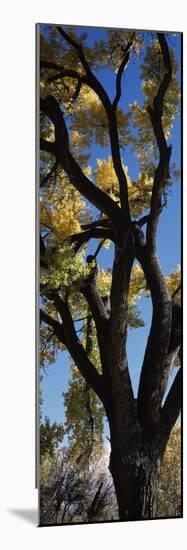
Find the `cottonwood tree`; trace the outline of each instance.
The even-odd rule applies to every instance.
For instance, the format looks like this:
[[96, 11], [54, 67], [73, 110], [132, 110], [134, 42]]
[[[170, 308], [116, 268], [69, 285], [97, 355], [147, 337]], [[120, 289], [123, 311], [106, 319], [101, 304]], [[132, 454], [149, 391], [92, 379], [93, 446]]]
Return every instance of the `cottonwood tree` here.
[[[112, 30], [104, 34], [104, 38], [90, 46], [86, 35], [70, 28], [48, 27], [41, 32], [40, 64], [41, 88], [41, 140], [41, 217], [41, 339], [43, 356], [52, 362], [57, 350], [68, 350], [74, 365], [74, 376], [80, 377], [79, 386], [84, 383], [85, 399], [90, 425], [93, 429], [92, 408], [103, 407], [109, 423], [111, 448], [110, 465], [121, 520], [151, 518], [156, 516], [158, 487], [162, 458], [172, 429], [179, 415], [181, 406], [181, 365], [166, 398], [167, 385], [172, 366], [177, 361], [180, 366], [180, 332], [181, 318], [179, 296], [179, 271], [175, 271], [168, 280], [163, 275], [157, 255], [157, 233], [160, 216], [167, 203], [168, 194], [175, 177], [175, 168], [172, 163], [172, 146], [168, 142], [178, 107], [179, 94], [173, 42], [169, 35]], [[128, 322], [132, 326], [141, 326], [141, 319], [135, 303], [142, 289], [149, 293], [152, 303], [152, 319], [141, 370], [137, 399], [133, 392], [126, 348]], [[122, 107], [125, 94], [122, 75], [131, 62], [138, 63], [141, 58], [141, 73], [143, 100], [141, 104], [135, 101], [125, 111]], [[140, 172], [135, 181], [131, 181], [123, 158], [130, 144], [139, 163]], [[101, 248], [113, 242], [114, 258], [112, 269], [100, 270], [98, 259]], [[104, 67], [113, 71], [115, 82], [114, 98], [110, 98], [99, 77]], [[96, 170], [89, 166], [89, 157], [94, 143], [102, 148], [110, 147], [111, 156], [97, 160]], [[94, 252], [90, 255], [88, 246], [92, 239], [99, 240]], [[77, 412], [74, 399], [70, 416]]]

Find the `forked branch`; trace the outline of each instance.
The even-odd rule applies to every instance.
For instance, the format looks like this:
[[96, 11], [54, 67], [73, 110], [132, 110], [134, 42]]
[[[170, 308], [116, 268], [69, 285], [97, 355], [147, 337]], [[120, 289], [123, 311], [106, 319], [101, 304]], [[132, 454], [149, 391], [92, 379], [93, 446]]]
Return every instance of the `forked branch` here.
[[70, 151], [69, 144], [69, 137], [63, 114], [58, 103], [55, 98], [51, 96], [47, 96], [45, 99], [41, 98], [41, 110], [50, 118], [54, 125], [55, 131], [55, 142], [49, 142], [42, 139], [41, 146], [43, 150], [53, 152], [56, 157], [56, 162], [61, 165], [69, 177], [70, 181], [76, 189], [88, 199], [93, 204], [100, 210], [110, 217], [113, 221], [115, 226], [119, 219], [120, 210], [117, 204], [104, 192], [93, 184], [83, 172]]
[[128, 58], [124, 55], [124, 62], [119, 70], [116, 83], [116, 97], [113, 106], [111, 103], [107, 93], [100, 82], [93, 73], [85, 57], [82, 45], [78, 43], [67, 33], [60, 27], [56, 28], [64, 40], [70, 44], [77, 52], [79, 58], [85, 71], [86, 79], [86, 83], [98, 96], [102, 103], [108, 117], [110, 142], [114, 169], [118, 179], [119, 184], [121, 205], [126, 216], [126, 220], [130, 221], [130, 215], [128, 197], [128, 188], [126, 175], [123, 168], [120, 153], [118, 134], [117, 126], [116, 109], [121, 92], [121, 76]]

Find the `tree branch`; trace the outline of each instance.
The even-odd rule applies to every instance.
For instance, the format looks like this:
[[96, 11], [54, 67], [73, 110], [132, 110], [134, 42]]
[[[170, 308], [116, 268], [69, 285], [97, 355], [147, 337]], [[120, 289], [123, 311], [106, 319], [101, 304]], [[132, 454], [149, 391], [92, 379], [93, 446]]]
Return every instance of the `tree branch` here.
[[[133, 40], [131, 39], [128, 43], [123, 52], [124, 56], [119, 68], [118, 71], [116, 79], [116, 95], [113, 102], [113, 108], [116, 110], [118, 104], [121, 96], [121, 83], [122, 75], [128, 63], [130, 55], [130, 49], [131, 49], [133, 44]], [[134, 37], [134, 32], [133, 35]]]
[[107, 229], [100, 227], [94, 227], [80, 233], [75, 234], [70, 237], [71, 242], [76, 244], [75, 245], [75, 250], [78, 251], [81, 246], [86, 242], [93, 238], [99, 239], [103, 238], [104, 239], [108, 239], [112, 241], [114, 241], [114, 233], [112, 229]]
[[159, 422], [160, 408], [162, 400], [163, 378], [163, 368], [167, 355], [171, 332], [172, 306], [172, 300], [167, 288], [164, 276], [163, 275], [157, 257], [150, 255], [146, 244], [142, 245], [135, 240], [136, 256], [141, 265], [145, 275], [147, 286], [150, 290], [153, 307], [152, 321], [144, 357], [141, 373], [138, 392], [138, 409], [140, 421], [144, 432], [150, 433]]
[[66, 340], [65, 335], [62, 324], [53, 318], [43, 310], [41, 308], [40, 313], [40, 320], [42, 321], [49, 326], [53, 328], [55, 334], [59, 340], [59, 341], [65, 345], [66, 345]]
[[170, 337], [167, 354], [161, 371], [159, 392], [160, 396], [160, 402], [162, 402], [167, 386], [168, 380], [172, 370], [174, 362], [179, 352], [181, 344], [182, 319], [181, 312], [181, 308], [178, 304], [172, 303], [172, 315], [171, 328]]
[[[136, 414], [133, 390], [130, 376], [126, 349], [127, 331], [128, 309], [128, 298], [130, 278], [134, 258], [133, 249], [133, 244], [130, 233], [126, 236], [126, 245], [119, 246], [115, 245], [115, 255], [113, 267], [111, 292], [110, 295], [110, 308], [111, 306], [109, 333], [108, 346], [109, 370], [111, 376], [112, 396], [114, 403], [116, 417], [119, 422], [119, 433], [117, 434], [118, 440], [128, 446], [128, 440], [131, 436], [131, 430], [132, 422], [136, 422], [135, 417]], [[124, 442], [124, 433], [126, 434]], [[112, 426], [111, 428], [111, 436], [112, 434]]]
[[[153, 108], [148, 106], [148, 109], [159, 151], [159, 162], [155, 174], [152, 193], [150, 211], [149, 217], [147, 223], [146, 242], [140, 242], [139, 237], [135, 235], [135, 239], [136, 257], [140, 262], [146, 278], [148, 288], [150, 289], [153, 307], [153, 311], [151, 327], [146, 348], [142, 367], [138, 392], [138, 410], [140, 420], [144, 434], [149, 434], [158, 426], [160, 419], [160, 409], [168, 374], [169, 364], [168, 350], [171, 333], [172, 309], [172, 300], [167, 288], [156, 254], [156, 235], [159, 216], [161, 209], [161, 200], [165, 179], [168, 175], [169, 164], [171, 153], [171, 147], [167, 145], [162, 124], [162, 116], [164, 97], [171, 80], [172, 74], [169, 51], [165, 37], [162, 33], [158, 33], [158, 37], [164, 61], [166, 71], [153, 102]], [[167, 369], [163, 372], [164, 366]]]
[[87, 78], [87, 82], [86, 82], [95, 92], [99, 97], [105, 108], [106, 112], [108, 112], [111, 108], [111, 103], [107, 94], [101, 83], [99, 81], [95, 76], [91, 70], [89, 65], [85, 57], [82, 46], [83, 45], [79, 44], [66, 33], [62, 28], [58, 26], [57, 29], [59, 33], [65, 41], [69, 43], [77, 52], [79, 58], [85, 71]]
[[130, 223], [130, 213], [128, 195], [128, 189], [127, 178], [124, 170], [122, 164], [120, 152], [117, 124], [117, 118], [116, 114], [115, 109], [112, 108], [112, 110], [109, 116], [109, 130], [111, 150], [113, 163], [115, 172], [119, 183], [120, 197], [121, 208], [123, 209], [123, 218], [126, 223]]
[[64, 70], [64, 67], [63, 66], [56, 63], [50, 62], [43, 60], [41, 60], [40, 63], [40, 67], [41, 69], [45, 68], [48, 69], [52, 69], [56, 71], [60, 71], [59, 72]]
[[[114, 224], [118, 223], [120, 210], [116, 203], [103, 191], [95, 186], [83, 172], [71, 153], [69, 149], [69, 137], [63, 114], [58, 103], [54, 97], [49, 96], [44, 99], [41, 99], [41, 109], [53, 122], [55, 130], [55, 143], [50, 144], [53, 146], [50, 150], [56, 153], [56, 160], [63, 168], [69, 177], [70, 181], [78, 191], [82, 194], [93, 204], [100, 210], [109, 216], [113, 220]], [[47, 142], [47, 148], [48, 146], [49, 142]]]
[[46, 184], [50, 178], [55, 172], [57, 168], [57, 162], [55, 162], [51, 169], [47, 174], [42, 180], [40, 184], [40, 188], [42, 188], [45, 184], [46, 186]]
[[[87, 80], [86, 84], [92, 88], [98, 96], [104, 107], [108, 118], [109, 124], [109, 130], [111, 149], [113, 162], [115, 171], [118, 179], [120, 191], [120, 195], [121, 205], [124, 210], [124, 213], [126, 216], [127, 221], [130, 221], [130, 213], [128, 199], [128, 188], [126, 175], [123, 169], [121, 160], [118, 136], [116, 113], [116, 107], [111, 104], [109, 97], [102, 85], [92, 72], [86, 59], [83, 50], [82, 45], [78, 43], [67, 34], [61, 27], [56, 27], [61, 36], [77, 51], [79, 58], [86, 73]], [[118, 88], [119, 90], [120, 77], [119, 75], [118, 82]]]
[[182, 400], [182, 368], [181, 366], [177, 373], [173, 383], [163, 406], [161, 414], [160, 430], [161, 438], [161, 442], [163, 450], [164, 451], [166, 445], [170, 434], [173, 427], [179, 416], [181, 410]]
[[172, 67], [169, 50], [166, 39], [164, 34], [158, 32], [157, 35], [161, 50], [166, 71], [163, 78], [156, 95], [154, 99], [154, 109], [162, 115], [163, 101], [171, 80], [172, 76]]
[[172, 295], [172, 299], [174, 299], [174, 298], [180, 290], [181, 288], [181, 282], [173, 293]]
[[[97, 275], [98, 271], [97, 266], [95, 264], [85, 284], [82, 286], [81, 291], [85, 298], [88, 304], [93, 318], [95, 323], [97, 334], [97, 338], [100, 352], [101, 362], [103, 373], [107, 372], [106, 371], [107, 355], [107, 343], [109, 332], [109, 315], [106, 309], [102, 298], [97, 287]], [[94, 256], [87, 256], [87, 262], [94, 260]]]
[[103, 380], [101, 375], [97, 371], [93, 364], [88, 357], [80, 341], [77, 336], [74, 325], [73, 321], [68, 304], [61, 299], [55, 291], [52, 297], [54, 304], [62, 319], [63, 323], [63, 328], [65, 336], [66, 344], [65, 344], [68, 350], [76, 365], [83, 377], [86, 381], [92, 388], [101, 400], [103, 401], [104, 397], [103, 390]]
[[108, 321], [109, 317], [106, 310], [101, 296], [100, 295], [96, 285], [94, 282], [90, 282], [83, 287], [82, 287], [81, 291], [82, 293], [85, 297], [88, 303], [93, 317], [96, 324], [96, 326], [98, 333], [98, 339], [101, 330], [102, 332], [106, 324], [106, 321]]
[[147, 223], [148, 223], [150, 216], [151, 215], [145, 215], [136, 222], [140, 228]]
[[82, 223], [81, 228], [85, 230], [86, 229], [91, 229], [96, 227], [101, 228], [99, 227], [111, 228], [112, 230], [111, 222], [108, 218], [104, 218], [103, 220], [102, 218], [95, 221], [89, 223], [83, 224]]
[[40, 138], [40, 148], [41, 150], [51, 154], [54, 155], [56, 155], [56, 146], [54, 142], [51, 142], [42, 138]]
[[44, 68], [53, 69], [57, 71], [57, 73], [49, 77], [45, 80], [49, 83], [64, 78], [68, 78], [66, 77], [72, 78], [78, 81], [78, 83], [76, 87], [76, 89], [73, 95], [72, 99], [74, 102], [77, 98], [80, 92], [83, 83], [88, 85], [89, 87], [89, 82], [86, 75], [82, 75], [80, 74], [76, 71], [71, 69], [65, 68], [64, 67], [51, 62], [41, 61], [40, 65], [42, 70], [42, 68]]
[[147, 242], [150, 252], [155, 253], [156, 247], [156, 234], [159, 217], [161, 210], [161, 199], [164, 187], [164, 184], [169, 172], [169, 165], [171, 154], [171, 146], [167, 146], [166, 138], [165, 138], [162, 121], [164, 99], [172, 78], [172, 69], [169, 51], [166, 39], [163, 33], [157, 33], [157, 35], [161, 50], [166, 72], [165, 73], [153, 101], [153, 107], [149, 106], [147, 110], [149, 114], [157, 144], [159, 151], [159, 162], [155, 174], [152, 192], [150, 212], [150, 218], [147, 225]]

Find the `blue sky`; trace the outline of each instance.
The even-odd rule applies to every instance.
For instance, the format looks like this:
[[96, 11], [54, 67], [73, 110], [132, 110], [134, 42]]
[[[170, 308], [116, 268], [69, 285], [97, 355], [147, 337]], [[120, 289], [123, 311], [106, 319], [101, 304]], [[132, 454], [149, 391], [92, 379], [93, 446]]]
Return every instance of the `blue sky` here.
[[[167, 276], [180, 262], [180, 252], [181, 248], [180, 237], [181, 226], [180, 209], [180, 203], [181, 199], [180, 190], [180, 181], [176, 181], [171, 189], [167, 206], [161, 215], [158, 236], [158, 254], [163, 273]], [[67, 390], [70, 373], [68, 355], [65, 351], [64, 353], [59, 353], [56, 363], [46, 368], [46, 372], [43, 373], [42, 388], [43, 394], [42, 417], [49, 416], [50, 420], [64, 423], [64, 410], [62, 392]], [[144, 294], [138, 302], [138, 308], [140, 309], [145, 326], [135, 330], [129, 330], [127, 346], [129, 365], [132, 382], [135, 394], [137, 393], [139, 376], [147, 338], [149, 331], [152, 311], [151, 302]], [[128, 104], [136, 101], [141, 102], [142, 97], [139, 76], [139, 65], [135, 62], [129, 63], [123, 77], [123, 85], [122, 92], [121, 105], [126, 111], [128, 108]], [[170, 141], [173, 145], [172, 154], [172, 159], [180, 170], [180, 115], [177, 115], [175, 121]], [[104, 86], [112, 100], [115, 94], [115, 74], [109, 69], [98, 71], [97, 76]], [[128, 167], [128, 172], [131, 178], [135, 179], [139, 171], [138, 167], [138, 163], [130, 148], [126, 148], [122, 155], [124, 162]], [[95, 167], [97, 158], [107, 158], [110, 154], [110, 148], [102, 148], [98, 146], [93, 146], [89, 163], [94, 169]], [[111, 267], [113, 258], [113, 245], [107, 250], [102, 250], [99, 255], [99, 263], [101, 267]], [[105, 36], [106, 31], [102, 29], [87, 29], [89, 46], [93, 44], [94, 40], [100, 39]], [[174, 38], [176, 56], [180, 65], [180, 36], [178, 33]], [[90, 250], [95, 250], [96, 246], [96, 241], [92, 240], [90, 246]], [[175, 368], [170, 380], [170, 386], [176, 373]], [[80, 30], [85, 32], [85, 28]]]

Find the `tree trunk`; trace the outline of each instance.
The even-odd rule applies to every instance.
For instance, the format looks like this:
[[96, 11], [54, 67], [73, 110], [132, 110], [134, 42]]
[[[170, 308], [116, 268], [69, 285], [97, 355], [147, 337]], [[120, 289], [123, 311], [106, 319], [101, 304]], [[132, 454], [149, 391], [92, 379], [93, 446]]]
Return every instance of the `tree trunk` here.
[[151, 450], [147, 444], [146, 447], [136, 448], [133, 453], [132, 450], [124, 453], [122, 449], [112, 448], [110, 459], [110, 470], [113, 478], [119, 512], [119, 519], [124, 521], [156, 518], [157, 508], [158, 486], [160, 473], [161, 457], [155, 448], [151, 444]]

